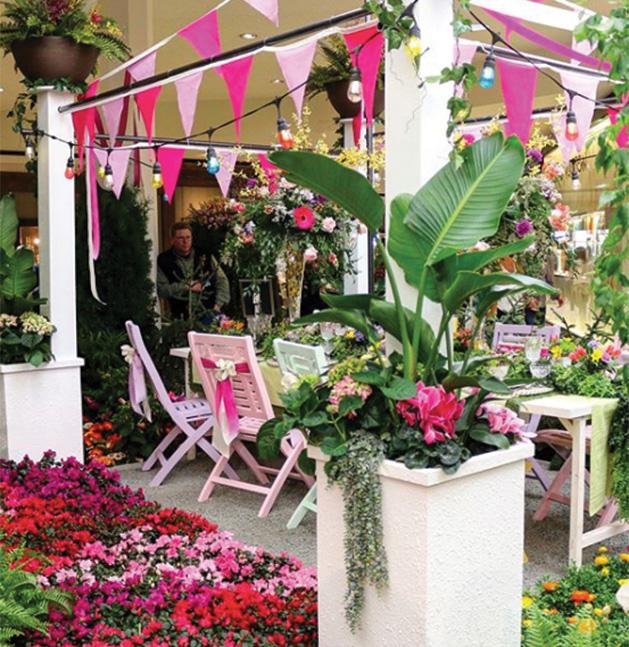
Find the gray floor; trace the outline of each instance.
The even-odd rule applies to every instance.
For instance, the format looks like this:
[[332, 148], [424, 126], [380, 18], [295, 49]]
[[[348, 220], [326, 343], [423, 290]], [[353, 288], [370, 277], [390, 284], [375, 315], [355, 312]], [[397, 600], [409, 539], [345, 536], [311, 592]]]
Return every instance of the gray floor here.
[[[297, 557], [308, 565], [316, 565], [316, 516], [310, 512], [296, 530], [286, 530], [286, 524], [295, 508], [306, 492], [303, 483], [291, 482], [284, 488], [267, 519], [258, 519], [257, 513], [261, 503], [260, 495], [218, 486], [208, 501], [199, 504], [197, 497], [211, 466], [210, 460], [203, 455], [191, 462], [181, 462], [161, 486], [154, 488], [148, 485], [156, 470], [142, 473], [140, 464], [121, 466], [119, 470], [125, 483], [134, 488], [143, 487], [147, 499], [156, 501], [166, 507], [175, 507], [204, 515], [221, 529], [231, 531], [235, 537], [248, 544], [261, 546], [275, 553], [286, 552]], [[532, 518], [541, 497], [542, 489], [538, 482], [528, 478], [525, 514], [525, 546], [529, 561], [524, 567], [524, 586], [531, 586], [544, 576], [556, 577], [562, 574], [568, 563], [569, 510], [567, 506], [554, 503], [547, 518], [542, 522], [535, 522]], [[624, 550], [629, 540], [624, 533], [604, 543], [608, 548]], [[596, 546], [585, 550], [584, 562], [591, 560], [596, 551]], [[586, 530], [593, 526], [586, 516]]]

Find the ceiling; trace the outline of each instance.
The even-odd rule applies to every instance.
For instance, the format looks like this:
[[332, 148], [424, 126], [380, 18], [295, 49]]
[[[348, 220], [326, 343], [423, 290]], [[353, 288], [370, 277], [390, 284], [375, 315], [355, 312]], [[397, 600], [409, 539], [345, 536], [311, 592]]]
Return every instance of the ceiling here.
[[[279, 0], [280, 12], [280, 28], [275, 28], [273, 24], [242, 0], [233, 0], [220, 10], [219, 17], [223, 49], [228, 50], [248, 43], [240, 35], [246, 32], [255, 33], [260, 39], [360, 7], [362, 0]], [[103, 13], [116, 17], [127, 30], [136, 55], [147, 46], [163, 39], [190, 23], [208, 11], [208, 5], [217, 5], [217, 0], [100, 0]], [[250, 109], [285, 91], [285, 85], [273, 83], [273, 79], [282, 78], [273, 54], [265, 53], [255, 58], [248, 86], [245, 109]], [[206, 73], [199, 97], [200, 103], [195, 126], [202, 129], [231, 114], [224, 82], [212, 73]], [[157, 59], [157, 71], [162, 72], [193, 62], [199, 57], [184, 39], [177, 38], [160, 50]], [[169, 86], [163, 91], [158, 108], [158, 135], [181, 136], [181, 129], [176, 110], [176, 97], [173, 86]], [[3, 58], [0, 67], [0, 85], [4, 90], [0, 95], [0, 113], [5, 116], [22, 87], [13, 68], [12, 57]], [[472, 97], [474, 116], [493, 114], [501, 108], [502, 100], [498, 86], [488, 92], [475, 87]], [[540, 76], [535, 107], [545, 107], [560, 92], [552, 82]], [[314, 110], [317, 129], [333, 130], [333, 113], [324, 101], [319, 99]], [[248, 128], [246, 142], [255, 137], [256, 143], [269, 143], [274, 127], [270, 116], [264, 127]], [[7, 119], [2, 118], [0, 148], [4, 150], [19, 147], [20, 140], [11, 133]], [[583, 3], [590, 9], [607, 14], [613, 2], [606, 0], [592, 0]], [[525, 51], [542, 55], [553, 56], [516, 37], [512, 41], [513, 45]], [[568, 32], [537, 27], [556, 39], [569, 44], [572, 37]], [[469, 35], [474, 39], [487, 42], [491, 39], [483, 30]], [[111, 88], [122, 84], [119, 74], [104, 86]], [[599, 96], [608, 92], [610, 88], [601, 84]], [[474, 63], [482, 65], [483, 55], [478, 53]], [[488, 20], [499, 32], [499, 25]], [[112, 66], [105, 64], [102, 71], [106, 71]]]

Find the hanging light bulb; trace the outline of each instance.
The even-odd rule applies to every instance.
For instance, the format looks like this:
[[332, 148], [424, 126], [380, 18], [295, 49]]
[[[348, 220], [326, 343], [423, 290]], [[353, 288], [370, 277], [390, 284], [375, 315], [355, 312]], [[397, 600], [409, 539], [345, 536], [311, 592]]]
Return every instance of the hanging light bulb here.
[[577, 166], [573, 166], [572, 173], [572, 187], [574, 191], [577, 191], [581, 189], [582, 185], [579, 173], [576, 167]]
[[25, 142], [25, 156], [28, 160], [32, 160], [35, 156], [36, 152], [34, 143], [31, 137], [27, 135]]
[[579, 135], [579, 131], [576, 116], [572, 109], [572, 102], [571, 100], [570, 107], [567, 113], [566, 120], [566, 125], [565, 136], [568, 141], [574, 141], [578, 139]]
[[111, 166], [108, 161], [104, 170], [104, 189], [111, 191], [114, 186], [114, 178], [113, 171]]
[[409, 35], [406, 41], [405, 50], [410, 57], [414, 59], [421, 55], [422, 51], [421, 32], [417, 24], [418, 23], [414, 23], [410, 30]]
[[162, 171], [161, 166], [159, 162], [155, 162], [153, 168], [152, 183], [152, 187], [156, 189], [163, 187], [163, 182]]
[[215, 175], [220, 171], [221, 167], [220, 161], [217, 154], [216, 150], [211, 144], [207, 151], [207, 163], [206, 165], [208, 173]]
[[278, 140], [282, 148], [288, 150], [292, 149], [294, 145], [294, 140], [288, 124], [286, 120], [281, 116], [277, 120], [278, 136]]
[[74, 179], [75, 175], [75, 170], [74, 159], [72, 155], [68, 160], [67, 162], [66, 169], [64, 174], [67, 179], [70, 180]]
[[97, 174], [99, 179], [103, 180], [105, 177], [105, 167], [104, 169], [101, 165], [98, 169]]
[[496, 65], [495, 58], [493, 51], [493, 45], [485, 61], [480, 75], [479, 84], [483, 89], [490, 89], [495, 84], [495, 69]]
[[351, 72], [347, 96], [352, 103], [360, 103], [363, 97], [362, 78], [360, 70], [358, 67], [354, 67]]

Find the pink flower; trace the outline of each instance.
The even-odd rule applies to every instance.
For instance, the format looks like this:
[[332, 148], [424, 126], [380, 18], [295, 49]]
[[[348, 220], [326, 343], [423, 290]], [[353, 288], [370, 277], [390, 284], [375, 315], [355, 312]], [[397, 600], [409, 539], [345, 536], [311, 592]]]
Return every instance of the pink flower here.
[[309, 207], [301, 206], [303, 207], [298, 207], [293, 210], [293, 214], [294, 220], [298, 228], [302, 230], [308, 230], [312, 228], [315, 223], [315, 217], [313, 211]]
[[310, 246], [305, 250], [304, 254], [304, 258], [306, 262], [312, 262], [316, 260], [318, 256], [318, 250], [312, 246]]
[[338, 259], [337, 255], [333, 252], [330, 252], [328, 258], [328, 260], [332, 265], [337, 266], [338, 266]]
[[[373, 389], [369, 386], [358, 382], [348, 375], [347, 375], [333, 386], [328, 400], [332, 406], [334, 412], [338, 413], [339, 402], [344, 398], [355, 395], [359, 395], [364, 402], [371, 394]], [[355, 410], [346, 414], [348, 418], [353, 418], [357, 415]]]
[[336, 222], [334, 218], [330, 217], [327, 217], [322, 220], [321, 226], [326, 232], [331, 233], [333, 232], [336, 227]]
[[422, 382], [418, 382], [415, 398], [398, 402], [396, 408], [408, 424], [414, 426], [418, 425], [424, 431], [424, 439], [427, 444], [444, 441], [448, 438], [453, 438], [455, 434], [455, 424], [462, 414], [464, 406], [463, 402], [458, 400], [454, 393], [446, 393], [442, 386], [432, 387], [426, 387]]
[[479, 408], [477, 415], [486, 415], [491, 433], [499, 433], [503, 434], [512, 433], [519, 437], [523, 437], [523, 430], [526, 423], [518, 417], [516, 413], [505, 407], [496, 404], [484, 403]]

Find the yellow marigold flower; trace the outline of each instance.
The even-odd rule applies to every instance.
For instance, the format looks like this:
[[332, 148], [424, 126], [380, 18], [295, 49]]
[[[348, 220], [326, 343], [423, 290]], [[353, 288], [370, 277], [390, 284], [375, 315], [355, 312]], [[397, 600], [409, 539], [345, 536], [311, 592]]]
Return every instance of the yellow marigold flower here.
[[599, 554], [600, 553], [607, 553], [608, 551], [608, 549], [604, 546], [600, 547], [598, 549]]
[[629, 579], [619, 579], [618, 582], [620, 586], [623, 586], [629, 583]]
[[605, 576], [609, 575], [610, 571], [611, 570], [607, 567], [605, 567], [601, 569], [601, 574]]
[[594, 561], [596, 565], [600, 565], [604, 566], [610, 563], [608, 562], [610, 561], [608, 557], [604, 555], [600, 555], [595, 558]]
[[591, 618], [587, 618], [581, 620], [578, 625], [578, 630], [582, 632], [593, 633], [596, 629], [596, 621]]
[[555, 581], [547, 581], [549, 582], [545, 582], [542, 586], [545, 591], [551, 592], [556, 591], [559, 587], [559, 583]]
[[597, 348], [593, 350], [592, 355], [592, 360], [596, 362], [600, 361], [603, 356], [603, 351], [602, 351], [598, 348]]
[[575, 624], [579, 622], [578, 618], [574, 617], [569, 617], [568, 616], [567, 621], [569, 624]]
[[526, 609], [527, 608], [531, 606], [533, 602], [532, 598], [528, 596], [523, 596], [522, 601], [522, 608]]
[[555, 347], [551, 349], [551, 353], [553, 356], [553, 358], [557, 359], [561, 357], [561, 348], [558, 346]]
[[594, 613], [597, 617], [601, 617], [603, 614], [603, 613], [602, 609], [598, 608], [596, 608], [594, 609]]
[[620, 559], [625, 562], [629, 562], [629, 554], [625, 553], [620, 553], [619, 556]]
[[532, 625], [532, 620], [530, 619], [523, 619], [522, 621], [522, 625], [526, 627], [528, 627]]

